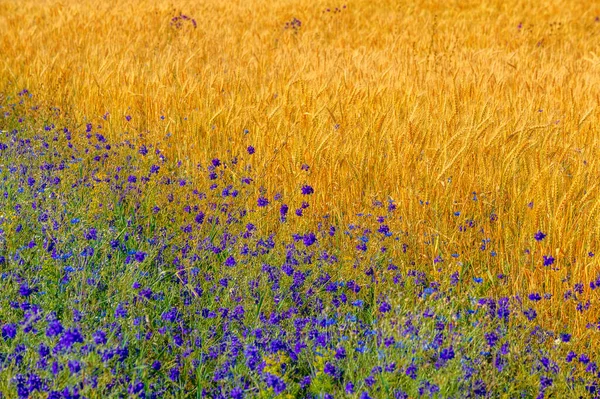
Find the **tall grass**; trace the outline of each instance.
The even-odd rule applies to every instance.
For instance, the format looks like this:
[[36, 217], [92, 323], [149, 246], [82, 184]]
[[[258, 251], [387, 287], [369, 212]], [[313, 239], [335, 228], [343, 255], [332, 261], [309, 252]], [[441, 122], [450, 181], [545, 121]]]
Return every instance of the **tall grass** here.
[[[399, 216], [389, 223], [407, 235], [411, 252], [402, 259], [404, 269], [413, 261], [443, 275], [460, 269], [494, 282], [498, 274], [506, 274], [508, 283], [496, 289], [501, 294], [538, 291], [554, 295], [541, 306], [544, 322], [555, 328], [570, 325], [581, 338], [591, 338], [587, 324], [598, 320], [598, 307], [579, 313], [572, 301], [563, 301], [562, 292], [580, 281], [586, 285], [597, 277], [600, 227], [600, 145], [598, 137], [600, 6], [582, 1], [564, 2], [485, 1], [481, 2], [389, 1], [264, 1], [173, 1], [171, 6], [151, 1], [0, 1], [0, 91], [10, 93], [27, 86], [41, 106], [40, 115], [51, 112], [56, 123], [69, 120], [81, 125], [102, 120], [107, 138], [135, 137], [159, 146], [193, 172], [196, 164], [208, 162], [213, 156], [239, 153], [252, 144], [261, 156], [253, 164], [268, 197], [280, 192], [287, 198], [297, 195], [301, 183], [309, 180], [316, 190], [307, 217], [328, 213], [342, 225], [376, 201], [395, 200]], [[556, 258], [553, 265], [543, 266], [543, 256]], [[548, 235], [540, 242], [533, 238], [538, 230]]]

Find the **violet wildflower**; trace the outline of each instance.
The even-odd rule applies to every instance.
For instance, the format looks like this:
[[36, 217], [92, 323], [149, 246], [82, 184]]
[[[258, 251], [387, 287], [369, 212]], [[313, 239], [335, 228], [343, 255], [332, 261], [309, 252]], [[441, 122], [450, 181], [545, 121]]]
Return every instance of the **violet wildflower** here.
[[549, 266], [553, 264], [555, 260], [555, 258], [550, 255], [544, 255], [543, 258], [543, 265], [545, 266]]
[[302, 195], [309, 195], [314, 193], [314, 188], [309, 185], [304, 185], [303, 187], [302, 185], [301, 191]]
[[542, 232], [543, 231], [539, 231], [534, 234], [535, 241], [542, 241], [546, 236], [547, 235]]
[[259, 197], [257, 201], [257, 205], [260, 207], [265, 207], [269, 204], [269, 200], [267, 198], [263, 197]]
[[48, 326], [46, 330], [46, 336], [48, 337], [52, 337], [60, 335], [63, 331], [63, 327], [59, 320], [51, 320], [48, 324]]
[[234, 257], [233, 256], [229, 256], [225, 261], [225, 266], [230, 267], [234, 267], [236, 265], [236, 261]]
[[9, 339], [14, 339], [16, 335], [17, 331], [17, 328], [15, 324], [6, 324], [2, 326], [1, 334], [2, 336], [5, 341]]

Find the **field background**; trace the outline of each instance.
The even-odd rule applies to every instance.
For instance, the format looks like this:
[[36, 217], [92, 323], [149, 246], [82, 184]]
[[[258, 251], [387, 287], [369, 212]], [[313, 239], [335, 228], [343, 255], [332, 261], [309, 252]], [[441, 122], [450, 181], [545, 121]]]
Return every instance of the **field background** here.
[[[394, 199], [402, 216], [395, 224], [414, 237], [418, 262], [431, 264], [442, 248], [461, 254], [462, 262], [490, 280], [499, 272], [509, 275], [508, 292], [551, 292], [555, 299], [545, 302], [547, 323], [557, 327], [568, 324], [584, 335], [586, 323], [597, 320], [597, 308], [573, 319], [573, 307], [562, 306], [562, 293], [576, 282], [589, 283], [598, 274], [598, 238], [600, 234], [600, 146], [598, 129], [600, 96], [600, 5], [585, 1], [338, 1], [176, 1], [158, 4], [153, 1], [26, 1], [0, 0], [0, 91], [7, 92], [28, 88], [45, 112], [66, 121], [103, 123], [110, 138], [140, 137], [182, 160], [192, 173], [197, 163], [205, 163], [213, 157], [244, 152], [248, 144], [256, 147], [261, 182], [270, 198], [277, 192], [293, 198], [302, 183], [309, 182], [316, 189], [309, 217], [330, 213], [342, 223], [352, 219], [356, 212], [368, 210], [374, 200]], [[462, 234], [457, 227], [467, 218], [477, 221], [479, 228]], [[557, 270], [542, 266], [542, 255], [555, 256]], [[458, 266], [446, 253], [443, 274]], [[548, 235], [539, 244], [532, 237], [539, 229]], [[300, 170], [303, 163], [310, 165], [308, 174]], [[487, 251], [480, 250], [482, 240], [487, 240]]]

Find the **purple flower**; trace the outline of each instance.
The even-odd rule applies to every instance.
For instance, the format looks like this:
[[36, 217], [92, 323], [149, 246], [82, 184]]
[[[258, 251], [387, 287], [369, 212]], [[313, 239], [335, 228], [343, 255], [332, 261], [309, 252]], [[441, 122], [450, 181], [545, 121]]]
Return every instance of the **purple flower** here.
[[339, 360], [346, 358], [346, 351], [344, 347], [342, 346], [336, 350], [335, 357], [338, 361]]
[[407, 368], [405, 371], [405, 374], [409, 377], [414, 380], [416, 380], [417, 376], [417, 370], [418, 372], [417, 366], [413, 363], [411, 363]]
[[541, 299], [541, 295], [538, 293], [532, 293], [527, 297], [532, 301], [540, 301]]
[[324, 373], [333, 376], [331, 377], [336, 377], [337, 375], [337, 370], [335, 366], [332, 363], [328, 362], [327, 361], [324, 367]]
[[309, 195], [314, 193], [314, 188], [309, 185], [303, 185], [301, 189], [301, 193], [304, 195]]
[[130, 175], [128, 178], [128, 182], [131, 183], [136, 183], [137, 181], [137, 177], [134, 175]]
[[243, 392], [244, 392], [242, 388], [240, 387], [235, 387], [231, 390], [230, 395], [231, 399], [243, 399], [244, 395]]
[[66, 330], [61, 337], [58, 344], [60, 348], [70, 349], [73, 344], [78, 343], [83, 343], [84, 341], [83, 337], [81, 333], [78, 328], [72, 328]]
[[106, 344], [107, 342], [106, 334], [101, 330], [97, 330], [92, 336], [95, 344], [100, 345]]
[[247, 149], [248, 154], [252, 155], [253, 154], [255, 153], [255, 148], [252, 146], [248, 146]]
[[391, 310], [391, 305], [389, 303], [385, 302], [384, 302], [380, 305], [379, 310], [380, 312], [385, 313]]
[[478, 379], [475, 383], [473, 387], [473, 392], [474, 392], [476, 396], [486, 396], [487, 394], [487, 387], [484, 381], [480, 379]]
[[162, 319], [165, 321], [172, 323], [178, 322], [181, 320], [181, 316], [176, 307], [173, 307], [168, 311], [164, 313], [163, 312]]
[[571, 341], [571, 335], [567, 333], [561, 333], [560, 335], [561, 341], [566, 343]]
[[234, 257], [233, 256], [229, 256], [226, 260], [225, 262], [225, 266], [232, 267], [234, 267], [236, 265], [236, 261]]
[[63, 327], [59, 320], [53, 320], [48, 323], [47, 331], [46, 329], [46, 335], [47, 337], [51, 337], [60, 335], [63, 331]]
[[447, 361], [452, 359], [455, 357], [455, 353], [452, 346], [451, 346], [447, 348], [443, 348], [440, 353], [440, 358], [445, 361]]
[[286, 390], [287, 387], [284, 381], [279, 377], [275, 375], [266, 372], [265, 377], [265, 381], [268, 387], [273, 389], [274, 393], [278, 395]]
[[114, 313], [115, 318], [126, 318], [127, 316], [127, 310], [123, 304], [124, 303], [120, 303], [117, 306], [116, 310], [115, 308], [115, 315]]
[[23, 296], [24, 297], [28, 297], [35, 291], [26, 283], [24, 283], [20, 286], [19, 291], [19, 295]]
[[524, 311], [523, 313], [527, 318], [527, 319], [531, 321], [537, 317], [537, 314], [535, 310], [531, 308], [528, 308], [530, 309]]
[[407, 393], [400, 389], [396, 389], [395, 391], [394, 389], [394, 399], [408, 399], [409, 397]]
[[17, 331], [16, 325], [14, 324], [5, 324], [2, 328], [1, 332], [2, 336], [5, 341], [9, 339], [14, 339], [16, 335]]
[[300, 382], [300, 387], [304, 389], [310, 386], [311, 382], [312, 381], [310, 376], [306, 376], [302, 378]]
[[71, 372], [71, 373], [75, 374], [81, 371], [81, 364], [76, 360], [69, 360], [68, 362], [68, 366]]
[[354, 393], [354, 384], [352, 382], [348, 382], [345, 387], [345, 391], [347, 394], [351, 394]]
[[173, 367], [172, 369], [171, 367], [169, 374], [169, 378], [174, 382], [175, 382], [179, 379], [180, 373], [180, 371], [178, 367]]
[[82, 252], [81, 251], [81, 256], [86, 257], [90, 257], [94, 255], [94, 248], [92, 248], [91, 246], [89, 247], [84, 248]]
[[263, 197], [259, 197], [257, 201], [257, 205], [260, 207], [265, 207], [269, 204], [269, 200], [268, 199]]
[[498, 340], [498, 336], [493, 332], [489, 332], [491, 333], [487, 333], [484, 335], [487, 343], [490, 347], [494, 347], [496, 344]]
[[146, 253], [141, 251], [137, 251], [134, 256], [135, 260], [140, 263], [144, 261], [147, 255]]
[[540, 241], [544, 239], [546, 236], [547, 235], [542, 232], [543, 231], [539, 231], [534, 234], [534, 237], [536, 241]]
[[453, 286], [458, 284], [459, 280], [459, 273], [457, 272], [455, 272], [451, 274], [450, 279], [450, 284], [453, 285]]
[[550, 255], [546, 256], [545, 254], [543, 257], [543, 265], [545, 266], [549, 266], [553, 264], [555, 260], [555, 258]]
[[316, 237], [314, 233], [311, 232], [304, 235], [303, 240], [304, 245], [308, 247], [312, 245], [316, 242]]
[[217, 167], [221, 165], [221, 161], [217, 158], [214, 158], [211, 162], [214, 167]]
[[285, 220], [285, 218], [289, 210], [289, 208], [287, 204], [282, 204], [280, 208], [280, 216], [282, 220]]
[[153, 370], [158, 371], [161, 369], [161, 365], [162, 366], [160, 361], [157, 360], [153, 362], [151, 367], [152, 367]]
[[92, 227], [92, 228], [88, 230], [85, 234], [85, 239], [88, 240], [97, 240], [98, 238], [98, 233], [95, 228]]

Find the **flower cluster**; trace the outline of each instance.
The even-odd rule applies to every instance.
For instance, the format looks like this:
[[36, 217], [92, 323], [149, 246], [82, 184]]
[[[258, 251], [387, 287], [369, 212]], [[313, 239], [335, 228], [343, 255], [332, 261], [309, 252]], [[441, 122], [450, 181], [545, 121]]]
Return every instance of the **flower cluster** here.
[[[540, 316], [552, 301], [565, 301], [584, 313], [590, 308], [590, 292], [600, 285], [600, 279], [572, 285], [561, 299], [542, 292], [494, 296], [508, 276], [470, 276], [467, 267], [439, 273], [467, 260], [443, 246], [425, 262], [411, 234], [397, 227], [396, 203], [375, 201], [371, 213], [357, 215], [355, 223], [345, 226], [326, 215], [312, 224], [300, 217], [309, 206], [308, 202], [296, 203], [255, 188], [256, 176], [243, 175], [251, 158], [261, 156], [251, 145], [239, 157], [215, 158], [191, 172], [166, 156], [158, 146], [134, 141], [112, 143], [103, 135], [101, 125], [36, 129], [38, 122], [17, 103], [2, 104], [5, 117], [0, 122], [0, 270], [2, 274], [0, 308], [0, 389], [6, 397], [30, 398], [121, 397], [157, 398], [187, 396], [219, 398], [282, 397], [332, 398], [337, 397], [495, 397], [503, 395], [525, 397], [597, 397], [600, 377], [596, 354], [577, 345], [571, 331], [553, 331], [542, 325]], [[300, 190], [302, 199], [310, 199], [316, 189], [305, 183]], [[460, 221], [460, 234], [476, 227], [476, 220]], [[483, 253], [493, 244], [483, 238], [474, 251]], [[533, 237], [540, 242], [546, 235], [538, 231]], [[290, 217], [289, 206], [298, 208]], [[18, 122], [31, 117], [28, 125]], [[548, 255], [542, 262], [553, 264]]]

